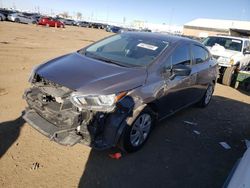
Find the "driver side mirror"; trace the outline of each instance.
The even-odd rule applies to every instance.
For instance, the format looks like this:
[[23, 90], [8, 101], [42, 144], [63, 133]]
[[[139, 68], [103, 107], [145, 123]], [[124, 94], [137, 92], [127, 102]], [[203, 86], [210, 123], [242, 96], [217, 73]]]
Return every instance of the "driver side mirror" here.
[[185, 65], [181, 64], [176, 64], [178, 65], [174, 65], [172, 68], [172, 76], [189, 76], [191, 72], [191, 68]]
[[191, 67], [181, 64], [176, 64], [178, 65], [172, 65], [174, 66], [170, 69], [168, 68], [164, 71], [169, 73], [170, 73], [169, 79], [170, 77], [171, 81], [173, 79], [177, 76], [189, 76], [191, 72], [192, 68], [191, 70]]
[[246, 55], [246, 54], [250, 54], [250, 50], [249, 50], [246, 48], [243, 49], [243, 54]]

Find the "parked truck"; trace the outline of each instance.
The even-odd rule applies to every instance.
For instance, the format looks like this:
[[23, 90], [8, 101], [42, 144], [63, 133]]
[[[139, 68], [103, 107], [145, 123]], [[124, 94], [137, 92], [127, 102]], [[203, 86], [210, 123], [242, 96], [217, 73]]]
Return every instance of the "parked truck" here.
[[230, 36], [208, 36], [203, 42], [203, 43], [210, 51], [213, 56], [217, 61], [219, 66], [219, 72], [218, 79], [225, 85], [229, 86], [233, 83], [232, 82], [236, 76], [235, 76], [238, 71], [242, 70], [246, 67], [247, 67], [250, 62], [250, 39]]

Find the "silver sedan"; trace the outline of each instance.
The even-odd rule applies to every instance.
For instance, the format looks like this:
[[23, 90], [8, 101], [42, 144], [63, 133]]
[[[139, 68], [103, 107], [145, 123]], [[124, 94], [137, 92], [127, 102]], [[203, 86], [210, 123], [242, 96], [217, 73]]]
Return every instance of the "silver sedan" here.
[[9, 21], [11, 21], [19, 23], [34, 24], [36, 24], [36, 20], [34, 18], [27, 16], [26, 16], [21, 13], [15, 13], [8, 15], [8, 17], [7, 17]]

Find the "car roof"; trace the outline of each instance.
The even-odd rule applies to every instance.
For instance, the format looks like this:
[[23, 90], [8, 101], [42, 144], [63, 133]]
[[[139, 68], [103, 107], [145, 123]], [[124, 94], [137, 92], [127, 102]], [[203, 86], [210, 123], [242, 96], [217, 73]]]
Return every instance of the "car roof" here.
[[203, 45], [201, 43], [195, 40], [184, 37], [172, 35], [164, 34], [160, 33], [146, 32], [135, 32], [131, 31], [129, 32], [124, 32], [124, 34], [135, 35], [135, 36], [150, 37], [155, 38], [166, 41], [173, 43], [184, 42], [191, 42]]

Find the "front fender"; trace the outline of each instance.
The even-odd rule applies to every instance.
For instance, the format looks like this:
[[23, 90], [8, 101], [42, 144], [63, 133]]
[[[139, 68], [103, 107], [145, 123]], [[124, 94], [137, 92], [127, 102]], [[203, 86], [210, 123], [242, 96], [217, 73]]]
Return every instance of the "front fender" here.
[[125, 126], [127, 125], [131, 125], [132, 121], [133, 123], [133, 118], [136, 117], [145, 106], [146, 105], [142, 105], [138, 107], [135, 107], [138, 105], [138, 101], [136, 101], [130, 96], [126, 96], [118, 103], [115, 111], [107, 116], [105, 120], [104, 127], [105, 127], [101, 136], [100, 139], [96, 139], [94, 144], [94, 148], [98, 149], [102, 149], [111, 147], [115, 147], [119, 141], [120, 137], [121, 136]]

